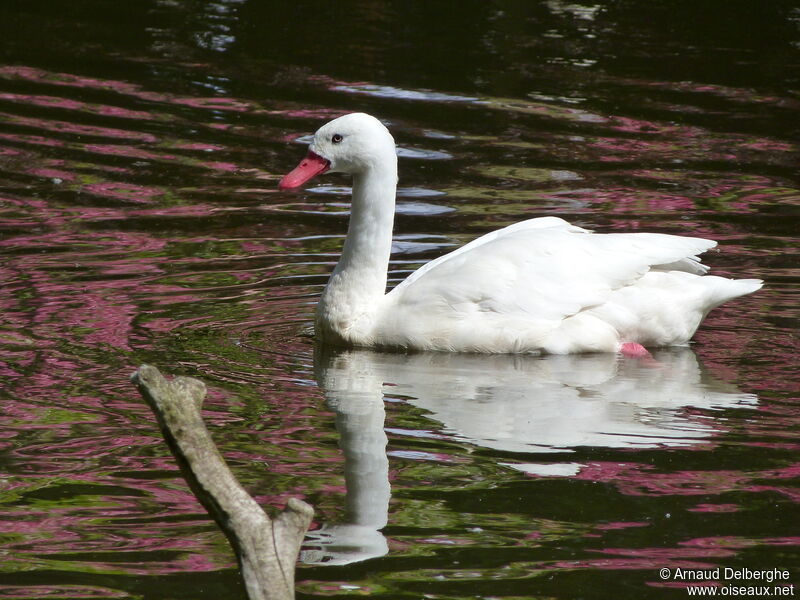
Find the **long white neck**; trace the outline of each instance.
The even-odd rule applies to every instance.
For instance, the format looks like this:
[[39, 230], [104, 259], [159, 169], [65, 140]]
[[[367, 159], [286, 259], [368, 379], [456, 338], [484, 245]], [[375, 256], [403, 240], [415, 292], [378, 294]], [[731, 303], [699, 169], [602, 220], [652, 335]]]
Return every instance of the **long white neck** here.
[[391, 249], [397, 178], [397, 160], [392, 147], [392, 153], [373, 163], [366, 169], [354, 176], [351, 213], [347, 234], [341, 257], [324, 291], [317, 309], [317, 327], [323, 338], [333, 342], [364, 343], [362, 336], [367, 335], [374, 316], [386, 291], [387, 273]]

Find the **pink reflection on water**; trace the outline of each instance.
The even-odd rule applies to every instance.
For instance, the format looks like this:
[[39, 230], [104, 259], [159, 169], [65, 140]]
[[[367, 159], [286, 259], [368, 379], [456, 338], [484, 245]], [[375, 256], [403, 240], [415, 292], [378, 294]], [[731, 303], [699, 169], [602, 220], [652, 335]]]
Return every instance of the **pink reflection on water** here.
[[153, 198], [163, 195], [165, 190], [157, 188], [144, 186], [140, 185], [115, 182], [91, 183], [83, 187], [84, 191], [95, 195], [113, 198], [121, 200], [145, 203], [151, 202]]
[[17, 65], [0, 67], [0, 77], [15, 78], [54, 85], [101, 89], [112, 89], [121, 92], [139, 90], [139, 85], [116, 81], [110, 81], [64, 73], [55, 73], [32, 67]]
[[610, 129], [621, 131], [634, 134], [660, 135], [669, 134], [683, 134], [692, 131], [689, 127], [643, 120], [620, 116], [614, 116], [609, 126]]
[[650, 526], [650, 523], [644, 522], [610, 522], [608, 523], [602, 523], [597, 525], [594, 529], [601, 530], [616, 530], [639, 527], [646, 527]]
[[200, 162], [199, 165], [210, 169], [219, 171], [228, 172], [234, 172], [239, 170], [241, 168], [236, 163], [222, 162]]
[[136, 147], [106, 144], [89, 144], [84, 147], [87, 151], [105, 155], [121, 156], [146, 160], [173, 160], [176, 158], [174, 155], [162, 154]]
[[571, 146], [573, 152], [579, 152], [596, 161], [603, 162], [645, 163], [654, 161], [678, 164], [688, 161], [706, 161], [710, 160], [730, 162], [742, 160], [760, 160], [779, 163], [795, 163], [798, 146], [781, 140], [729, 133], [716, 133], [697, 127], [666, 125], [622, 117], [614, 117], [610, 129], [629, 134], [624, 137], [591, 137], [584, 139], [580, 147]]
[[80, 124], [65, 121], [49, 120], [31, 117], [26, 117], [4, 113], [0, 113], [0, 117], [11, 123], [50, 131], [80, 135], [86, 135], [138, 141], [153, 143], [158, 140], [153, 134], [136, 131]]
[[160, 334], [164, 334], [184, 328], [194, 323], [201, 323], [205, 321], [206, 317], [200, 316], [180, 319], [172, 317], [150, 318], [144, 323], [139, 325], [147, 330]]
[[662, 560], [675, 559], [712, 558], [729, 557], [737, 554], [733, 549], [719, 548], [677, 547], [675, 548], [615, 548], [593, 549], [587, 550], [590, 552], [622, 556], [629, 556], [647, 558], [664, 559]]
[[696, 538], [679, 543], [684, 546], [703, 548], [708, 548], [739, 549], [762, 545], [771, 546], [800, 546], [800, 537], [792, 536], [778, 537], [749, 538], [733, 536], [719, 536], [715, 537]]
[[[101, 222], [111, 220], [137, 219], [180, 218], [203, 217], [213, 214], [216, 209], [209, 204], [195, 203], [186, 205], [170, 206], [142, 207], [137, 205], [126, 207], [92, 207], [82, 211], [82, 218], [87, 222]], [[136, 248], [155, 250], [163, 249], [166, 245], [166, 241], [151, 238], [147, 244], [142, 244], [142, 239], [136, 240], [132, 239]], [[153, 265], [148, 266], [142, 265], [142, 269], [150, 269]], [[154, 264], [159, 263], [154, 257]]]
[[733, 101], [756, 105], [765, 104], [771, 104], [782, 107], [800, 110], [800, 101], [788, 96], [777, 96], [760, 94], [751, 89], [726, 86], [719, 84], [711, 84], [688, 81], [671, 81], [667, 82], [627, 80], [636, 85], [642, 85], [654, 88], [662, 88], [675, 91], [714, 95]]
[[247, 102], [232, 98], [215, 97], [207, 98], [182, 98], [172, 97], [171, 101], [176, 104], [180, 104], [197, 108], [201, 108], [226, 111], [243, 112], [249, 111], [253, 109], [253, 105]]
[[220, 151], [225, 149], [225, 147], [219, 145], [199, 142], [182, 142], [171, 145], [177, 149], [201, 151]]
[[66, 145], [65, 142], [37, 135], [15, 134], [4, 133], [0, 132], [0, 139], [20, 143], [44, 146], [58, 147], [62, 147]]
[[[12, 293], [7, 296], [0, 294], [0, 308], [6, 316], [6, 323], [17, 321], [35, 336], [38, 352], [47, 347], [46, 340], [70, 339], [91, 347], [113, 348], [116, 352], [131, 351], [132, 322], [140, 312], [128, 294], [142, 283], [125, 278], [130, 274], [139, 277], [149, 271], [159, 273], [161, 269], [140, 260], [131, 259], [129, 253], [161, 250], [166, 242], [142, 234], [128, 233], [86, 235], [67, 231], [47, 235], [15, 236], [0, 240], [0, 247], [27, 248], [61, 248], [61, 253], [38, 255], [34, 252], [20, 255], [11, 264], [4, 289]], [[42, 387], [52, 386], [51, 375], [66, 371], [75, 374], [83, 371], [77, 361], [45, 352], [38, 359], [49, 368], [30, 375], [31, 381]], [[103, 273], [105, 278], [71, 281], [63, 277], [62, 273], [80, 273], [89, 270]], [[20, 291], [31, 294], [37, 299], [31, 306], [19, 307], [16, 294]], [[123, 277], [115, 282], [108, 277]], [[70, 255], [69, 247], [77, 250]]]
[[[19, 79], [52, 85], [91, 89], [106, 90], [148, 101], [166, 103], [204, 109], [220, 111], [243, 112], [255, 109], [254, 104], [234, 98], [213, 97], [209, 98], [201, 98], [183, 97], [168, 93], [145, 91], [140, 85], [116, 80], [108, 80], [65, 73], [56, 73], [32, 67], [22, 66], [6, 66], [0, 68], [0, 77], [12, 79]], [[149, 113], [145, 113], [149, 118], [153, 118]]]
[[687, 197], [678, 195], [649, 192], [632, 188], [605, 188], [601, 190], [591, 189], [572, 190], [567, 192], [560, 192], [556, 195], [552, 194], [545, 194], [544, 197], [548, 197], [557, 202], [567, 198], [591, 205], [602, 204], [605, 210], [612, 213], [633, 214], [653, 211], [678, 212], [695, 210], [695, 201]]
[[[742, 213], [752, 213], [771, 205], [791, 205], [800, 204], [800, 195], [795, 189], [767, 188], [762, 184], [746, 184], [734, 182], [712, 186], [700, 179], [693, 181], [690, 173], [679, 183], [691, 188], [692, 195], [657, 192], [640, 188], [606, 186], [601, 189], [581, 189], [542, 194], [542, 197], [559, 204], [566, 199], [588, 205], [593, 210], [601, 210], [605, 213], [625, 215], [629, 220], [626, 224], [628, 228], [641, 226], [630, 220], [630, 215], [645, 215], [657, 213], [696, 215], [704, 213], [717, 214], [721, 212]], [[622, 172], [640, 179], [660, 181], [663, 171], [632, 170]], [[694, 234], [708, 227], [696, 217], [690, 223]], [[723, 239], [719, 231], [713, 234], [715, 239]]]
[[105, 587], [95, 588], [87, 585], [53, 584], [45, 584], [34, 586], [0, 585], [0, 596], [7, 598], [33, 598], [42, 599], [53, 598], [60, 600], [67, 598], [77, 599], [108, 598], [129, 598], [128, 592], [113, 590]]
[[72, 317], [67, 313], [65, 321], [69, 326], [91, 328], [92, 332], [83, 337], [83, 342], [92, 345], [107, 345], [113, 348], [130, 351], [129, 339], [132, 327], [132, 321], [138, 313], [138, 308], [127, 300], [127, 296], [120, 294], [106, 294], [85, 295], [83, 305], [79, 313]]
[[[38, 271], [37, 267], [64, 262], [75, 261], [76, 257], [88, 258], [108, 252], [153, 251], [164, 249], [168, 242], [143, 233], [129, 232], [85, 233], [67, 230], [44, 234], [20, 235], [0, 239], [0, 248], [28, 248], [33, 249], [53, 247], [60, 247], [62, 255], [42, 256], [24, 254], [19, 257], [19, 264], [33, 272]], [[94, 208], [86, 207], [82, 209], [90, 218], [94, 213]], [[102, 216], [108, 212], [100, 208], [97, 212]], [[75, 252], [75, 246], [81, 247], [81, 251]], [[31, 206], [37, 206], [37, 202], [33, 202]], [[98, 282], [97, 286], [103, 286], [102, 282]], [[89, 251], [95, 249], [95, 254]], [[69, 288], [69, 283], [63, 284]]]
[[16, 198], [8, 196], [1, 196], [0, 200], [3, 204], [23, 208], [29, 207], [36, 209], [45, 209], [48, 205], [48, 201], [35, 198]]
[[28, 170], [29, 173], [38, 176], [53, 179], [57, 179], [65, 181], [74, 181], [76, 178], [76, 174], [65, 171], [56, 169], [41, 167], [43, 168], [32, 168]]
[[[613, 570], [654, 570], [666, 567], [673, 569], [677, 567], [684, 569], [694, 569], [709, 568], [710, 563], [689, 560], [678, 558], [666, 559], [662, 557], [644, 558], [629, 557], [631, 558], [608, 558], [560, 561], [551, 564], [551, 568], [560, 569], [590, 569]], [[715, 554], [708, 557], [715, 558]]]
[[730, 503], [724, 504], [701, 503], [691, 508], [686, 509], [691, 512], [710, 513], [728, 513], [740, 511], [742, 509], [739, 505]]
[[128, 109], [116, 106], [92, 104], [60, 97], [42, 95], [28, 94], [0, 93], [0, 100], [4, 100], [43, 107], [49, 107], [87, 112], [103, 116], [109, 116], [141, 120], [153, 120], [155, 116], [147, 112]]
[[790, 486], [755, 484], [758, 480], [794, 480], [800, 472], [800, 463], [784, 468], [750, 472], [746, 471], [719, 470], [681, 471], [666, 473], [649, 472], [653, 469], [647, 465], [619, 463], [588, 463], [574, 478], [581, 480], [602, 481], [614, 484], [621, 493], [632, 496], [687, 496], [717, 494], [734, 491], [762, 492], [766, 491], [777, 492], [796, 502], [800, 502], [800, 494]]
[[324, 119], [331, 120], [349, 112], [330, 108], [305, 108], [303, 109], [292, 109], [274, 110], [266, 111], [272, 115], [278, 115], [287, 117], [307, 119]]

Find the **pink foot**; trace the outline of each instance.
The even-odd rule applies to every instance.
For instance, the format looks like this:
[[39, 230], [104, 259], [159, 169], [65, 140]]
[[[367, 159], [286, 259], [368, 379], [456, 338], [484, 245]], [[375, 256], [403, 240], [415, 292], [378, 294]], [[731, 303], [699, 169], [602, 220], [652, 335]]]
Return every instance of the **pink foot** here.
[[649, 351], [643, 346], [635, 342], [626, 342], [621, 345], [619, 352], [626, 357], [635, 358], [639, 358], [652, 357]]

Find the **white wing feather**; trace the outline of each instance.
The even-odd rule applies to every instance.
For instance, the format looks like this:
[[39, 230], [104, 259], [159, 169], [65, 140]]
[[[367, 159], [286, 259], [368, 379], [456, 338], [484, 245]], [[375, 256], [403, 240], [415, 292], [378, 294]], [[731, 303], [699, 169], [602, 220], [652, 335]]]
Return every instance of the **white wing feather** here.
[[715, 246], [716, 241], [651, 233], [625, 233], [595, 234], [555, 217], [545, 217], [521, 222], [483, 236], [458, 249], [423, 266], [389, 293], [395, 301], [406, 306], [422, 303], [429, 305], [434, 298], [458, 310], [466, 304], [476, 305], [479, 310], [500, 313], [525, 313], [536, 319], [560, 320], [605, 302], [613, 291], [632, 284], [651, 269], [671, 269], [700, 274], [707, 271], [696, 256]]

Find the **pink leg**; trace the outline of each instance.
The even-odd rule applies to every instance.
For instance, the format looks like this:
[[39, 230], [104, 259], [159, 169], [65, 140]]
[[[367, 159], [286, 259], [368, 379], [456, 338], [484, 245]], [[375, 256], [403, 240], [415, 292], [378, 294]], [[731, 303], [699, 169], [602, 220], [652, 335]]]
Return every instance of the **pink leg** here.
[[639, 358], [650, 357], [652, 356], [646, 348], [640, 344], [635, 342], [626, 342], [621, 345], [619, 352], [624, 356], [632, 358]]

